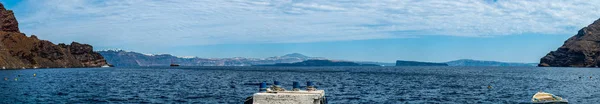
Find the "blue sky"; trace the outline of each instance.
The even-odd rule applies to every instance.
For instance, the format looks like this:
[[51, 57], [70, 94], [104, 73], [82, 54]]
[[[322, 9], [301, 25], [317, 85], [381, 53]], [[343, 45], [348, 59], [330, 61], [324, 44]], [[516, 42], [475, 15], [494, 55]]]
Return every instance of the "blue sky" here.
[[484, 0], [402, 0], [356, 1], [334, 0], [255, 0], [251, 1], [241, 0], [2, 0], [6, 7], [15, 11], [22, 32], [57, 43], [68, 43], [75, 41], [93, 45], [96, 50], [111, 49], [121, 49], [152, 54], [168, 53], [180, 56], [194, 56], [210, 58], [231, 57], [264, 57], [277, 56], [289, 53], [300, 53], [312, 56], [326, 57], [335, 59], [392, 62], [396, 60], [408, 60], [441, 62], [464, 58], [513, 62], [536, 62], [548, 52], [557, 48], [568, 38], [573, 35], [581, 28], [600, 18], [600, 1], [576, 0]]

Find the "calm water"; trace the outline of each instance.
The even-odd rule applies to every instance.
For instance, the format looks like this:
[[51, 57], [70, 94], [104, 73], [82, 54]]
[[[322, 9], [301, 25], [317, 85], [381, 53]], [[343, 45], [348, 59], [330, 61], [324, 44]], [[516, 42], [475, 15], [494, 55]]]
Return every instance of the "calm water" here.
[[[69, 69], [1, 70], [0, 77], [8, 77], [9, 81], [0, 80], [0, 103], [31, 103], [35, 102], [48, 103], [186, 103], [242, 103], [244, 99], [258, 90], [258, 82], [278, 80], [288, 89], [292, 88], [291, 81], [315, 81], [319, 89], [324, 89], [330, 103], [527, 103], [537, 91], [550, 92], [567, 99], [573, 103], [600, 103], [600, 69], [576, 68], [548, 68], [526, 67], [181, 67], [177, 68], [161, 67], [147, 67], [143, 68], [93, 68]], [[488, 84], [494, 88], [488, 89]], [[17, 77], [17, 82], [13, 79]], [[34, 72], [37, 76], [33, 77]]]

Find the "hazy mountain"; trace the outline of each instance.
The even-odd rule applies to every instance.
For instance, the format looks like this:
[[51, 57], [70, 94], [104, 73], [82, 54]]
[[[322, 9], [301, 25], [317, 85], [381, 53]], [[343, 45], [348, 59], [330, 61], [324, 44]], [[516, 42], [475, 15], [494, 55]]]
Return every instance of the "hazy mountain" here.
[[325, 59], [318, 57], [309, 57], [298, 53], [294, 53], [281, 56], [270, 57], [266, 58], [246, 58], [242, 57], [226, 58], [209, 58], [187, 57], [179, 57], [167, 54], [151, 55], [153, 54], [144, 54], [135, 52], [131, 52], [120, 50], [108, 50], [104, 51], [97, 51], [104, 56], [108, 63], [112, 64], [117, 67], [147, 66], [168, 66], [172, 63], [179, 64], [182, 66], [242, 66], [261, 65], [281, 63], [288, 63], [301, 62], [305, 60], [314, 59]]
[[362, 64], [349, 61], [345, 61], [327, 60], [316, 60], [310, 59], [312, 60], [306, 60], [301, 62], [289, 63], [279, 63], [268, 65], [258, 65], [261, 66], [380, 66], [382, 65], [370, 64]]
[[299, 53], [290, 53], [292, 54], [287, 54], [283, 56], [280, 57], [287, 58], [298, 58], [305, 59], [312, 58]]
[[[262, 58], [246, 58], [242, 57], [226, 58], [209, 58], [187, 57], [179, 57], [167, 54], [144, 54], [136, 52], [130, 52], [122, 50], [107, 50], [103, 51], [98, 51], [106, 60], [110, 64], [112, 64], [117, 67], [153, 66], [168, 66], [172, 63], [179, 64], [182, 66], [241, 66], [264, 65], [273, 65], [279, 63], [291, 63], [302, 62], [308, 60], [330, 60], [322, 57], [312, 57], [297, 53], [285, 54], [287, 55]], [[484, 61], [468, 59], [462, 59], [443, 63], [422, 62], [412, 61], [406, 61], [398, 60], [397, 63], [372, 62], [366, 61], [339, 61], [342, 62], [352, 62], [357, 64], [387, 66], [535, 66], [535, 63], [514, 63], [491, 61]]]
[[515, 63], [507, 62], [489, 61], [473, 60], [471, 59], [462, 59], [458, 60], [446, 62], [449, 66], [535, 66], [538, 64], [534, 63]]

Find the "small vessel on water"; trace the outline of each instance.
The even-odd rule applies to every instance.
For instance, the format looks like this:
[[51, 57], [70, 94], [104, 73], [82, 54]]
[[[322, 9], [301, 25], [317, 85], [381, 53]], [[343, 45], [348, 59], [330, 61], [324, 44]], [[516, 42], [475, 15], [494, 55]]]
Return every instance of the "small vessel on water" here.
[[172, 67], [176, 67], [181, 65], [173, 63], [173, 60], [171, 60], [171, 64], [169, 65]]
[[532, 98], [532, 103], [547, 104], [568, 104], [568, 102], [567, 100], [562, 98], [563, 97], [556, 96], [550, 93], [542, 92], [537, 92]]
[[113, 67], [115, 66], [111, 64], [107, 64], [107, 65], [100, 66], [103, 68]]
[[327, 104], [327, 101], [325, 97], [325, 90], [317, 90], [313, 82], [307, 82], [307, 90], [300, 90], [300, 84], [297, 82], [293, 82], [293, 87], [292, 91], [288, 91], [281, 87], [279, 81], [274, 81], [274, 84], [268, 89], [265, 81], [261, 83], [259, 88], [259, 92], [258, 92], [247, 98], [244, 104]]

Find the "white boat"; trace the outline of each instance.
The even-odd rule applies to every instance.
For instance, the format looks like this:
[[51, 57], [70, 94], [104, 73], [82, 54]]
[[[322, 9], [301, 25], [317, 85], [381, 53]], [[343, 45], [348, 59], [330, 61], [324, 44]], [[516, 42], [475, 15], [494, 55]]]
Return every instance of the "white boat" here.
[[550, 93], [542, 92], [537, 92], [532, 98], [532, 103], [536, 103], [549, 104], [568, 104], [568, 102], [567, 100], [562, 98], [563, 97], [556, 96]]
[[291, 91], [287, 91], [281, 87], [279, 82], [275, 81], [273, 87], [269, 88], [266, 87], [266, 82], [261, 83], [259, 88], [259, 92], [254, 94], [247, 98], [244, 104], [327, 104], [327, 101], [325, 97], [325, 90], [317, 90], [312, 82], [307, 82], [307, 90], [300, 90], [300, 86], [298, 82], [293, 82], [293, 88]]
[[111, 66], [108, 65], [107, 65], [100, 66], [103, 68], [107, 68]]

